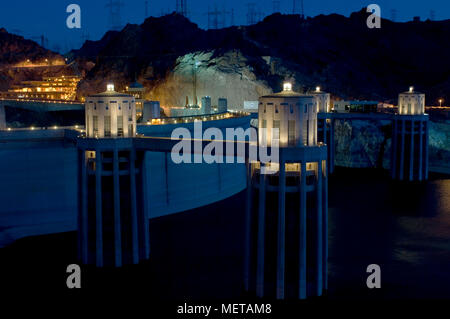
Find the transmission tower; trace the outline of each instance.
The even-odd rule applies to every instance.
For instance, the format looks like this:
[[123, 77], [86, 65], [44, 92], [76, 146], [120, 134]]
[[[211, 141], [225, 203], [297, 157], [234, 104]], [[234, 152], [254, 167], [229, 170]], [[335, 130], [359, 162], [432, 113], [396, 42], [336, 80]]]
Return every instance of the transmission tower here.
[[109, 9], [109, 29], [111, 30], [120, 31], [122, 27], [121, 20], [121, 9], [124, 5], [123, 1], [117, 0], [111, 0], [104, 6]]
[[292, 13], [295, 14], [300, 14], [301, 17], [304, 18], [304, 7], [303, 0], [293, 0], [293, 9]]
[[435, 20], [435, 12], [436, 11], [432, 10], [430, 12], [430, 20], [433, 21]]
[[256, 12], [256, 3], [247, 3], [247, 9], [248, 7], [247, 16], [247, 24], [250, 25], [256, 24], [257, 21], [256, 20], [257, 13]]
[[176, 0], [176, 12], [186, 17], [187, 17], [187, 0]]
[[395, 22], [397, 17], [397, 11], [396, 9], [392, 9], [391, 12], [391, 21]]
[[145, 17], [146, 19], [149, 15], [148, 14], [148, 1], [146, 0], [145, 3]]
[[273, 13], [277, 13], [278, 12], [279, 14], [280, 10], [280, 0], [273, 0], [272, 5], [273, 3]]
[[87, 40], [89, 40], [90, 37], [88, 32], [87, 34], [84, 30], [81, 35], [81, 43], [80, 47], [82, 47]]
[[233, 26], [234, 24], [234, 10], [232, 7], [231, 11], [230, 26]]
[[[223, 5], [222, 10], [218, 10], [218, 4], [214, 3], [213, 9], [211, 11], [208, 6], [208, 13], [207, 11], [208, 19], [208, 29], [217, 29], [224, 28], [226, 23], [226, 16], [231, 13], [227, 11], [226, 11]], [[234, 21], [234, 13], [232, 10], [231, 15], [232, 13], [232, 18]]]
[[217, 6], [216, 2], [214, 5], [214, 8], [211, 10], [208, 9], [208, 29], [218, 29], [219, 27], [219, 17], [221, 13], [218, 9]]
[[31, 37], [31, 39], [36, 40], [40, 40], [41, 47], [45, 48], [48, 47], [48, 38], [47, 38], [43, 35], [39, 36], [35, 36]]

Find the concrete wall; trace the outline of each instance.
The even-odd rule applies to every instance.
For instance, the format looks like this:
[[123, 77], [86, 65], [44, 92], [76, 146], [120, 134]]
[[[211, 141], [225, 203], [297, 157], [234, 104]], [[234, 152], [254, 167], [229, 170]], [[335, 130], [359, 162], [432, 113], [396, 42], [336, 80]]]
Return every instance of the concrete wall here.
[[[77, 151], [75, 145], [64, 137], [74, 137], [71, 131], [57, 130], [32, 130], [28, 131], [0, 131], [0, 247], [8, 244], [22, 237], [77, 230]], [[147, 152], [145, 157], [148, 167], [150, 218], [180, 212], [222, 200], [243, 190], [246, 184], [245, 164], [174, 164], [171, 160], [170, 154]], [[212, 126], [224, 128], [236, 126], [249, 127], [250, 117], [204, 122], [204, 129]], [[146, 135], [161, 136], [169, 136], [173, 128], [180, 125], [143, 126]], [[188, 123], [184, 125], [192, 130], [194, 123]]]
[[62, 130], [50, 130], [46, 131], [0, 132], [0, 139], [0, 148], [0, 247], [22, 237], [57, 232], [62, 232], [76, 229], [77, 193], [76, 149], [73, 144], [65, 143], [63, 138], [64, 134]]

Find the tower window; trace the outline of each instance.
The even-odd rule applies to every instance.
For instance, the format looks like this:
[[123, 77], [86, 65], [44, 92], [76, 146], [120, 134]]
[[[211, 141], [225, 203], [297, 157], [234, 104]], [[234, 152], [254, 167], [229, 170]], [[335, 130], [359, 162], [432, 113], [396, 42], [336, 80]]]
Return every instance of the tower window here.
[[290, 146], [294, 146], [295, 144], [295, 121], [293, 120], [289, 120], [288, 123], [288, 145]]
[[133, 128], [133, 124], [129, 124], [128, 127], [128, 136], [133, 136], [134, 134]]
[[117, 136], [122, 137], [120, 136], [124, 136], [123, 127], [123, 117], [124, 116], [120, 115], [118, 116], [117, 117]]
[[280, 121], [278, 120], [274, 120], [273, 123], [272, 138], [275, 139], [275, 140], [280, 138]]
[[111, 116], [105, 116], [104, 119], [104, 136], [106, 137], [110, 137], [111, 135]]
[[93, 134], [96, 135], [98, 134], [98, 116], [93, 116]]

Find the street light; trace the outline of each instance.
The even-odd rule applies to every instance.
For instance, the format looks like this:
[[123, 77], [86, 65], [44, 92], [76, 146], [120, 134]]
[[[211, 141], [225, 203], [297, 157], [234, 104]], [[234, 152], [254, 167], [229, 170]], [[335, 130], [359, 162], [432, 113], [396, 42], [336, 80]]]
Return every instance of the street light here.
[[442, 106], [443, 99], [440, 99], [438, 100], [439, 102], [441, 108]]

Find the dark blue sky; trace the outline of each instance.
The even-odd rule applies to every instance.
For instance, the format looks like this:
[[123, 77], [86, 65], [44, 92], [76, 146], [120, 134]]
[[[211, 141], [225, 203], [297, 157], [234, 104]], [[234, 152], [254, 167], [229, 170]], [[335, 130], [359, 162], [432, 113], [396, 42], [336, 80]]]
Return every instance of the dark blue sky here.
[[[77, 48], [81, 45], [83, 34], [93, 40], [99, 39], [108, 30], [108, 9], [104, 8], [108, 0], [30, 0], [10, 1], [2, 0], [0, 6], [0, 27], [4, 27], [10, 32], [20, 34], [27, 38], [35, 37], [44, 34], [49, 40], [49, 49], [58, 49], [64, 52], [72, 48]], [[411, 20], [413, 16], [419, 16], [423, 19], [429, 18], [432, 9], [436, 20], [450, 19], [450, 0], [372, 0], [368, 1], [358, 0], [304, 0], [305, 15], [314, 16], [321, 14], [339, 13], [348, 16], [351, 12], [356, 11], [369, 4], [376, 3], [380, 5], [382, 17], [391, 19], [392, 10], [396, 9], [396, 21], [406, 21]], [[233, 8], [235, 24], [241, 25], [247, 23], [247, 3], [254, 2], [258, 4], [257, 9], [262, 11], [266, 15], [273, 12], [273, 0], [188, 0], [189, 18], [203, 28], [208, 26], [208, 6], [212, 9], [216, 2], [219, 8], [223, 7], [230, 13]], [[122, 23], [142, 23], [145, 15], [145, 0], [123, 0], [124, 6], [121, 11], [121, 17]], [[66, 6], [72, 3], [80, 4], [82, 14], [82, 26], [80, 30], [67, 28], [65, 22], [67, 17]], [[175, 10], [175, 0], [149, 0], [149, 14], [155, 17]], [[281, 13], [292, 13], [293, 0], [279, 0]], [[229, 25], [231, 16], [229, 13], [225, 24]]]

